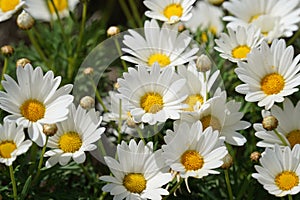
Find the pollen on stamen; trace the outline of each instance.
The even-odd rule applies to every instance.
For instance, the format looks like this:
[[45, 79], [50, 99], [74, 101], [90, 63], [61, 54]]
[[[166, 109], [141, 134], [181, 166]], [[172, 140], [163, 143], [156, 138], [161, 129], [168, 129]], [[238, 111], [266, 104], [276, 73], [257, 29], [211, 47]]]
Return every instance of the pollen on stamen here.
[[142, 108], [148, 113], [152, 113], [154, 114], [162, 110], [163, 106], [163, 99], [161, 95], [157, 93], [153, 92], [148, 92], [150, 93], [147, 93], [141, 97], [140, 104], [141, 108]]
[[243, 59], [247, 57], [247, 54], [252, 50], [246, 45], [242, 45], [235, 47], [232, 51], [232, 56], [235, 58], [239, 59]]
[[163, 13], [164, 15], [164, 16], [170, 20], [173, 16], [181, 17], [183, 13], [183, 9], [181, 5], [179, 4], [174, 3], [169, 5], [164, 9]]
[[276, 73], [271, 73], [262, 78], [261, 83], [261, 90], [267, 95], [277, 94], [282, 91], [285, 85], [285, 81], [283, 77], [280, 74]]
[[78, 133], [70, 131], [63, 134], [60, 138], [58, 144], [59, 144], [59, 148], [65, 152], [69, 153], [73, 153], [77, 151], [81, 148], [82, 144], [82, 141]]
[[3, 158], [11, 158], [11, 153], [17, 148], [16, 144], [12, 141], [4, 141], [0, 143], [0, 157]]
[[203, 158], [197, 151], [193, 150], [188, 150], [184, 152], [181, 157], [181, 162], [183, 166], [184, 166], [187, 171], [193, 170], [194, 171], [198, 170], [202, 168], [204, 164], [204, 160]]
[[151, 66], [156, 62], [160, 65], [161, 68], [165, 67], [171, 63], [170, 59], [167, 55], [159, 53], [155, 53], [157, 54], [152, 54], [148, 59], [148, 65]]
[[300, 144], [300, 130], [294, 130], [287, 134], [287, 136], [286, 136], [292, 148], [297, 144]]
[[15, 9], [16, 7], [20, 2], [19, 0], [1, 0], [0, 3], [0, 8], [2, 12], [7, 12]]
[[26, 100], [20, 107], [20, 112], [24, 118], [25, 118], [32, 122], [35, 122], [44, 117], [46, 110], [46, 109], [45, 105], [41, 102], [35, 99], [28, 99], [30, 100]]
[[143, 192], [146, 188], [146, 184], [147, 182], [143, 174], [137, 173], [131, 173], [126, 175], [125, 175], [123, 180], [123, 184], [126, 189], [130, 192], [133, 193], [137, 193], [139, 194]]
[[299, 178], [296, 174], [295, 172], [289, 171], [283, 171], [275, 177], [275, 182], [278, 187], [282, 190], [285, 191], [290, 190], [294, 187], [299, 185]]

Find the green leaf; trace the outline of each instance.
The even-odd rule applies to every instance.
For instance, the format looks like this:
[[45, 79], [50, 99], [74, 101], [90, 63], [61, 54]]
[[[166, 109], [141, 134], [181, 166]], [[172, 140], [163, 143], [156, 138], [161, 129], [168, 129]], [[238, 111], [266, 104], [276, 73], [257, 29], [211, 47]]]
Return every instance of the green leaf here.
[[32, 180], [32, 176], [30, 175], [27, 179], [22, 190], [21, 195], [20, 193], [20, 198], [21, 200], [25, 199], [29, 190], [29, 188], [31, 185]]

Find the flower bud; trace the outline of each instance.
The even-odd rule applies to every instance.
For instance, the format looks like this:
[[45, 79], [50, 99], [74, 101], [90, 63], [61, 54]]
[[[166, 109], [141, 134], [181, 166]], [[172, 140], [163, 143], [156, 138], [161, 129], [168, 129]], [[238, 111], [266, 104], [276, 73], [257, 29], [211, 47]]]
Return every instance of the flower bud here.
[[107, 31], [107, 36], [111, 37], [112, 36], [116, 35], [116, 34], [120, 33], [120, 29], [116, 26], [112, 26], [108, 28]]
[[178, 26], [178, 32], [181, 32], [185, 30], [185, 28], [184, 24], [180, 23]]
[[212, 4], [217, 6], [222, 4], [224, 1], [225, 0], [208, 0], [208, 2]]
[[278, 124], [278, 120], [273, 116], [267, 116], [263, 118], [262, 124], [263, 128], [267, 130], [267, 131], [271, 131], [277, 128]]
[[261, 153], [260, 153], [256, 151], [254, 152], [252, 152], [250, 156], [251, 161], [254, 162], [258, 162], [259, 158], [261, 157]]
[[221, 168], [226, 169], [230, 168], [232, 166], [233, 162], [232, 156], [231, 156], [228, 152], [225, 157], [223, 159], [223, 166], [222, 164]]
[[210, 70], [212, 65], [212, 63], [208, 56], [204, 54], [200, 55], [202, 56], [199, 56], [196, 62], [196, 66], [198, 70], [198, 71], [202, 72], [206, 72]]
[[30, 14], [23, 10], [21, 14], [18, 15], [17, 20], [17, 24], [20, 29], [24, 30], [28, 30], [32, 28], [34, 24], [35, 21], [34, 20]]
[[26, 64], [31, 63], [29, 59], [25, 58], [20, 58], [22, 59], [18, 59], [16, 63], [16, 67], [24, 67]]
[[92, 67], [88, 67], [84, 69], [83, 72], [84, 75], [89, 75], [93, 74], [94, 70]]
[[1, 47], [1, 52], [4, 56], [9, 57], [14, 53], [14, 48], [13, 47], [9, 45], [6, 45]]
[[114, 83], [113, 87], [114, 85], [114, 89], [117, 89], [115, 90], [119, 89], [120, 86], [118, 82]]
[[58, 130], [56, 124], [44, 124], [43, 127], [43, 133], [48, 136], [52, 136], [56, 134], [57, 130]]
[[84, 96], [86, 97], [81, 98], [80, 102], [80, 106], [85, 109], [88, 110], [95, 107], [95, 102], [94, 98], [93, 98], [89, 96]]

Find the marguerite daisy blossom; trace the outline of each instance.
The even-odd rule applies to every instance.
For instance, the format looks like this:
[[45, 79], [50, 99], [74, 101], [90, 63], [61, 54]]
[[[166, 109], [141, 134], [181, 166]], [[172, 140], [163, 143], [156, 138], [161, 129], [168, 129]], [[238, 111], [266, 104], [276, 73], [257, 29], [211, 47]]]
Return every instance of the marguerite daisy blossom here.
[[12, 17], [12, 15], [22, 8], [22, 7], [25, 3], [25, 1], [23, 0], [1, 0], [0, 3], [0, 22], [7, 20]]
[[48, 151], [43, 155], [46, 157], [50, 157], [46, 162], [46, 167], [49, 168], [53, 166], [58, 163], [61, 165], [66, 165], [72, 158], [75, 162], [79, 164], [84, 162], [86, 158], [85, 151], [91, 151], [96, 149], [97, 147], [94, 143], [100, 139], [101, 135], [105, 130], [105, 128], [99, 126], [103, 118], [98, 116], [100, 114], [93, 109], [87, 111], [80, 106], [76, 109], [74, 104], [72, 104], [70, 110], [67, 120], [57, 123], [57, 127], [58, 129], [55, 135], [49, 138], [47, 146], [53, 149]]
[[53, 19], [57, 19], [57, 16], [55, 12], [55, 7], [57, 10], [60, 18], [63, 18], [69, 16], [69, 12], [74, 10], [76, 6], [79, 2], [79, 0], [53, 0], [54, 6], [51, 1], [51, 0], [26, 0], [26, 6], [25, 10], [35, 19], [49, 22]]
[[213, 129], [218, 131], [219, 135], [225, 137], [226, 142], [232, 145], [242, 146], [247, 141], [244, 136], [237, 132], [239, 130], [243, 130], [249, 127], [251, 123], [244, 121], [242, 121], [243, 113], [238, 111], [241, 107], [241, 103], [233, 101], [226, 102], [227, 95], [225, 91], [219, 93], [218, 89], [214, 96], [204, 103], [197, 112], [182, 113], [180, 120], [175, 123], [180, 123], [184, 122], [190, 124], [194, 123], [198, 121], [201, 121], [204, 131], [208, 127], [212, 127]]
[[195, 54], [198, 52], [198, 48], [187, 49], [192, 40], [192, 38], [187, 31], [181, 32], [183, 33], [178, 33], [178, 29], [177, 25], [172, 26], [165, 24], [160, 28], [156, 20], [145, 21], [144, 29], [145, 37], [141, 36], [140, 34], [133, 30], [129, 30], [130, 35], [125, 35], [123, 42], [128, 48], [121, 48], [124, 52], [129, 54], [132, 56], [126, 55], [121, 57], [122, 59], [135, 64], [148, 66], [150, 68], [156, 61], [160, 66], [162, 68], [166, 68], [169, 66], [175, 66], [183, 64], [188, 62], [191, 60], [196, 58]]
[[245, 83], [236, 87], [236, 91], [242, 94], [246, 94], [245, 100], [251, 102], [258, 102], [258, 106], [262, 107], [265, 106], [265, 110], [269, 110], [275, 102], [284, 102], [284, 97], [292, 94], [298, 90], [297, 86], [300, 85], [300, 76], [298, 73], [300, 69], [300, 64], [298, 63], [300, 59], [300, 55], [293, 59], [294, 54], [294, 50], [292, 46], [286, 47], [286, 42], [282, 39], [273, 41], [270, 48], [267, 43], [263, 41], [260, 49], [253, 48], [251, 53], [248, 54], [247, 59], [247, 63], [243, 62], [239, 62], [235, 72], [240, 80]]
[[144, 3], [146, 7], [150, 9], [150, 11], [146, 11], [145, 14], [148, 17], [162, 21], [169, 23], [174, 23], [180, 21], [188, 21], [191, 17], [191, 12], [193, 3], [197, 0], [145, 0]]
[[0, 108], [11, 114], [5, 118], [11, 121], [16, 121], [17, 125], [21, 125], [25, 128], [28, 128], [28, 133], [31, 140], [32, 140], [40, 146], [45, 145], [46, 137], [42, 130], [42, 124], [52, 124], [66, 119], [69, 111], [68, 106], [73, 102], [73, 96], [69, 94], [72, 89], [72, 85], [66, 85], [58, 89], [61, 81], [61, 77], [54, 78], [54, 75], [52, 71], [48, 71], [44, 76], [41, 68], [36, 66], [35, 70], [29, 63], [23, 67], [17, 67], [16, 73], [18, 82], [17, 82], [7, 75], [3, 76], [7, 79], [1, 82], [3, 87], [6, 92], [0, 91]]
[[[258, 123], [253, 125], [256, 131], [255, 136], [263, 140], [257, 143], [257, 146], [262, 147], [274, 147], [275, 143], [281, 146], [289, 145], [292, 149], [296, 144], [300, 144], [300, 126], [299, 122], [300, 116], [300, 100], [294, 108], [293, 103], [287, 97], [283, 103], [283, 109], [276, 105], [271, 108], [270, 112], [266, 111], [262, 112], [263, 117], [271, 115], [275, 117], [278, 121], [278, 125], [276, 129], [280, 135], [282, 139], [281, 139], [272, 131], [268, 131], [263, 128], [262, 124]], [[284, 140], [285, 142], [281, 141]]]
[[179, 173], [181, 177], [187, 179], [189, 177], [201, 178], [210, 174], [219, 174], [219, 172], [212, 169], [220, 167], [223, 163], [222, 159], [224, 158], [227, 153], [227, 150], [223, 143], [224, 138], [220, 138], [217, 131], [213, 131], [211, 127], [206, 129], [203, 132], [202, 124], [198, 121], [190, 126], [186, 123], [182, 123], [177, 127], [175, 126], [175, 131], [167, 130], [167, 134], [164, 138], [166, 144], [161, 147], [163, 151], [162, 155], [165, 160], [166, 164], [171, 167], [172, 170]]
[[145, 145], [142, 140], [137, 144], [133, 139], [131, 139], [128, 146], [123, 140], [117, 147], [117, 156], [119, 160], [106, 156], [104, 159], [110, 170], [113, 176], [101, 176], [99, 179], [110, 183], [101, 188], [103, 191], [108, 192], [112, 195], [114, 195], [114, 199], [122, 200], [123, 199], [153, 199], [157, 200], [163, 198], [160, 196], [170, 194], [167, 190], [162, 188], [162, 186], [168, 183], [172, 178], [171, 174], [166, 172], [163, 160], [161, 156], [161, 150], [153, 151], [153, 144], [151, 141]]
[[238, 26], [236, 30], [237, 31], [235, 31], [229, 27], [228, 28], [228, 33], [230, 34], [222, 33], [221, 32], [219, 39], [215, 40], [216, 45], [215, 49], [220, 52], [220, 56], [225, 59], [227, 59], [233, 62], [244, 61], [246, 60], [248, 52], [249, 54], [253, 48], [258, 48], [261, 43], [263, 39], [260, 34], [260, 30], [251, 25], [246, 28], [244, 27]]
[[171, 67], [161, 72], [159, 66], [156, 62], [151, 68], [150, 72], [143, 66], [139, 66], [137, 70], [133, 68], [129, 68], [127, 72], [124, 73], [124, 79], [119, 78], [118, 82], [120, 86], [118, 90], [122, 95], [122, 99], [127, 101], [130, 105], [129, 110], [135, 122], [143, 122], [152, 125], [158, 122], [164, 122], [168, 119], [179, 119], [181, 110], [185, 106], [181, 103], [188, 96], [179, 92], [187, 80], [179, 77]]
[[300, 146], [298, 143], [292, 150], [288, 147], [284, 147], [283, 151], [277, 144], [274, 149], [267, 148], [260, 159], [261, 166], [257, 165], [256, 164], [255, 168], [258, 173], [253, 173], [252, 177], [258, 180], [259, 183], [263, 185], [264, 189], [266, 189], [269, 193], [278, 197], [289, 195], [294, 195], [300, 192], [300, 180], [299, 182], [300, 175]]
[[22, 126], [16, 126], [15, 122], [11, 122], [4, 120], [4, 122], [3, 127], [0, 123], [0, 163], [3, 163], [8, 166], [12, 165], [13, 161], [15, 161], [18, 155], [25, 154], [32, 144], [33, 143], [29, 140], [25, 140], [24, 142], [25, 136], [24, 131]]

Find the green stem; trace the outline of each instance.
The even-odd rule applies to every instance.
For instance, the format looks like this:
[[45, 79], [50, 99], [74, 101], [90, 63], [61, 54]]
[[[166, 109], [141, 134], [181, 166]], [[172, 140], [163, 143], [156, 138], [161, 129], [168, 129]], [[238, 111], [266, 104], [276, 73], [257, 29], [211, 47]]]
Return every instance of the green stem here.
[[123, 100], [119, 99], [119, 112], [118, 127], [118, 144], [120, 144], [122, 137], [122, 120], [123, 122], [122, 117], [122, 101]]
[[42, 149], [42, 153], [41, 151], [38, 167], [37, 172], [33, 180], [33, 184], [35, 184], [38, 179], [41, 172], [41, 168], [43, 164], [43, 160], [47, 145], [49, 136], [46, 136], [46, 140], [45, 144]]
[[[4, 80], [4, 75], [6, 72], [8, 64], [8, 57], [5, 57], [4, 59], [4, 63], [2, 71], [1, 80], [1, 81]], [[0, 84], [0, 90], [4, 89], [3, 88], [2, 84]]]
[[226, 185], [227, 185], [228, 195], [230, 200], [233, 200], [233, 195], [231, 186], [230, 181], [228, 169], [227, 169], [225, 170], [224, 170]]
[[100, 103], [103, 108], [104, 112], [108, 112], [108, 110], [105, 105], [102, 99], [100, 94], [99, 93], [97, 89], [97, 87], [94, 82], [92, 78], [90, 77], [89, 77], [93, 88], [95, 92], [95, 95], [99, 103]]
[[98, 141], [98, 146], [103, 156], [103, 157], [107, 155], [107, 153], [105, 149], [101, 139], [99, 140]]
[[180, 179], [180, 181], [176, 183], [176, 185], [170, 190], [169, 195], [163, 198], [163, 200], [166, 200], [169, 196], [170, 198], [170, 195], [174, 193], [176, 191], [183, 181], [183, 179]]
[[273, 130], [277, 137], [280, 139], [284, 146], [290, 146], [288, 144], [279, 132], [275, 129]]
[[293, 44], [295, 40], [299, 37], [300, 37], [300, 28], [294, 35], [287, 43], [287, 45], [289, 45]]
[[130, 7], [133, 13], [133, 15], [135, 19], [135, 20], [140, 28], [141, 26], [142, 28], [143, 24], [141, 18], [139, 15], [139, 13], [135, 2], [133, 1], [135, 0], [129, 0]]
[[138, 125], [136, 128], [136, 129], [140, 138], [144, 143], [145, 145], [146, 143], [146, 142], [143, 136], [143, 134], [140, 128], [139, 127]]
[[[122, 52], [120, 46], [120, 45], [117, 39], [116, 38], [114, 39], [115, 45], [116, 46], [119, 56], [122, 56]], [[121, 59], [121, 61], [123, 68], [125, 72], [129, 70], [128, 69], [125, 61]]]
[[13, 190], [13, 196], [14, 200], [17, 200], [17, 192], [16, 181], [15, 180], [13, 166], [11, 165], [10, 164], [9, 169], [10, 174]]
[[293, 200], [292, 194], [291, 196], [289, 193], [288, 198], [288, 200]]
[[45, 64], [46, 65], [48, 69], [52, 70], [52, 66], [49, 64], [48, 60], [45, 55], [37, 41], [34, 36], [32, 30], [28, 30], [27, 33], [29, 38], [31, 42], [31, 43], [39, 55], [39, 56]]
[[122, 10], [124, 13], [127, 19], [127, 23], [128, 22], [130, 26], [135, 27], [137, 27], [137, 25], [133, 19], [132, 21], [131, 14], [129, 8], [128, 8], [126, 3], [125, 0], [119, 0], [119, 3], [122, 9]]
[[99, 200], [104, 200], [105, 196], [109, 193], [106, 192], [103, 192], [100, 197]]

